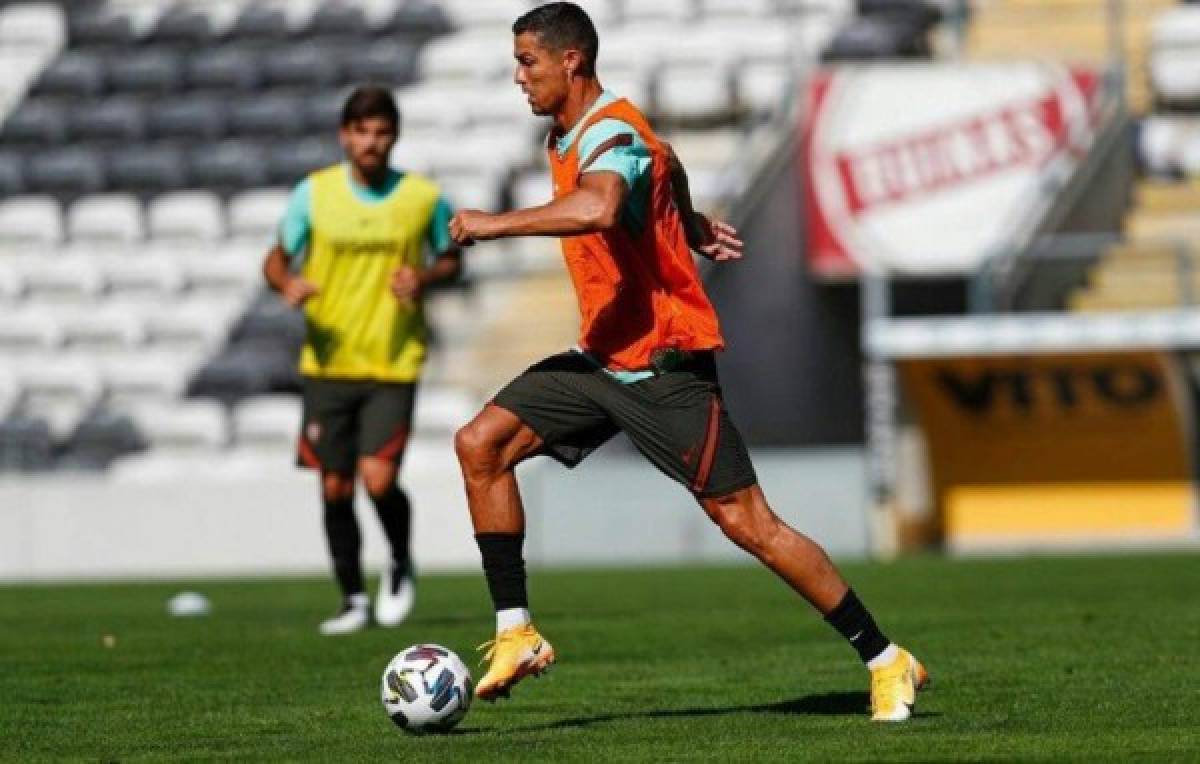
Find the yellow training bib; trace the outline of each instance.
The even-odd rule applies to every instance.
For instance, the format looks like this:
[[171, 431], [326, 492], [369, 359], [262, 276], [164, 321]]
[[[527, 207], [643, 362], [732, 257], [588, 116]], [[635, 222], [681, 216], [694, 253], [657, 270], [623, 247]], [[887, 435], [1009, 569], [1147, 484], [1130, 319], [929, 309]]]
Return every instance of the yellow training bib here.
[[300, 358], [300, 373], [309, 376], [411, 383], [419, 377], [426, 352], [426, 326], [421, 305], [397, 301], [390, 289], [391, 274], [403, 264], [423, 269], [422, 246], [440, 194], [434, 182], [409, 172], [385, 199], [375, 203], [359, 200], [350, 184], [349, 169], [340, 163], [311, 174], [311, 231], [308, 254], [301, 275], [318, 287], [320, 293], [306, 303], [307, 339]]

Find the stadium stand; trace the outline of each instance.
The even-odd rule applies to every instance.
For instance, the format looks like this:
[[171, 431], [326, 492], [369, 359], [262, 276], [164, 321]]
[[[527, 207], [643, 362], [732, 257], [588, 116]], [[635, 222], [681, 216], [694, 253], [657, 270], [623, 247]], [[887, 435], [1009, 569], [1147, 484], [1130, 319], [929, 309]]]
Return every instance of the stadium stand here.
[[[261, 291], [259, 267], [292, 185], [309, 171], [341, 157], [332, 134], [346, 90], [353, 82], [378, 81], [395, 88], [404, 118], [396, 165], [432, 173], [457, 205], [495, 208], [547, 200], [550, 188], [541, 147], [545, 126], [530, 117], [511, 80], [510, 22], [532, 4], [523, 0], [95, 0], [76, 4], [26, 3], [0, 7], [0, 57], [10, 75], [0, 90], [0, 302], [7, 310], [0, 341], [0, 470], [104, 468], [122, 456], [146, 449], [122, 473], [193, 463], [195, 453], [288, 450], [297, 424], [294, 359], [303, 335], [303, 318]], [[730, 168], [789, 106], [796, 75], [824, 58], [925, 57], [938, 11], [926, 3], [876, 4], [837, 0], [673, 0], [584, 0], [601, 31], [600, 77], [610, 88], [642, 104], [690, 167], [693, 192], [705, 209], [724, 205], [739, 186]], [[447, 432], [472, 413], [478, 401], [533, 359], [572, 344], [576, 307], [553, 241], [515, 241], [472, 251], [466, 286], [430, 296], [436, 344], [418, 407], [418, 426]]]

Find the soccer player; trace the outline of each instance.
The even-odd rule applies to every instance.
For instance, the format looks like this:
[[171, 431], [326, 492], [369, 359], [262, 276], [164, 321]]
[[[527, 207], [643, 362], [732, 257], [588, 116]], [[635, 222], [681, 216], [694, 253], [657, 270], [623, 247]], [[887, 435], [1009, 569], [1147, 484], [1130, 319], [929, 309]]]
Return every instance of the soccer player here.
[[[347, 634], [365, 628], [371, 619], [360, 560], [361, 535], [354, 511], [355, 479], [360, 476], [391, 546], [392, 560], [381, 581], [373, 616], [380, 625], [396, 626], [409, 614], [414, 602], [413, 573], [409, 555], [410, 503], [396, 482], [412, 419], [415, 390], [426, 352], [426, 329], [421, 300], [425, 287], [457, 278], [461, 268], [460, 249], [449, 239], [448, 224], [453, 212], [433, 182], [417, 174], [391, 169], [388, 160], [399, 135], [399, 113], [389, 90], [368, 85], [351, 92], [343, 107], [339, 138], [348, 161], [313, 172], [293, 189], [277, 242], [263, 263], [266, 281], [291, 306], [304, 308], [308, 336], [299, 361], [304, 387], [303, 421], [298, 444], [298, 464], [320, 471], [325, 527], [335, 576], [343, 597], [342, 610], [319, 626], [323, 635]], [[437, 255], [430, 264], [423, 260], [426, 245]]]
[[819, 611], [854, 647], [871, 672], [872, 719], [900, 722], [908, 718], [927, 673], [910, 653], [891, 642], [818, 545], [782, 522], [767, 503], [741, 439], [723, 405], [713, 354], [724, 347], [717, 317], [700, 283], [691, 252], [722, 262], [742, 257], [742, 244], [733, 228], [694, 211], [683, 166], [634, 105], [603, 89], [596, 75], [598, 36], [587, 14], [571, 2], [554, 2], [529, 11], [514, 23], [515, 79], [535, 114], [554, 118], [547, 148], [553, 179], [553, 200], [542, 206], [499, 214], [463, 209], [451, 220], [451, 234], [459, 244], [516, 236], [559, 236], [581, 309], [582, 335], [577, 348], [538, 362], [510, 383], [455, 438], [484, 571], [497, 614], [496, 636], [488, 651], [489, 669], [477, 685], [476, 696], [490, 701], [505, 695], [525, 676], [541, 673], [556, 660], [555, 649], [534, 629], [528, 606], [523, 555], [524, 512], [513, 468], [534, 455], [547, 454], [571, 468], [619, 430], [660, 470], [685, 486], [728, 538], [761, 561]]

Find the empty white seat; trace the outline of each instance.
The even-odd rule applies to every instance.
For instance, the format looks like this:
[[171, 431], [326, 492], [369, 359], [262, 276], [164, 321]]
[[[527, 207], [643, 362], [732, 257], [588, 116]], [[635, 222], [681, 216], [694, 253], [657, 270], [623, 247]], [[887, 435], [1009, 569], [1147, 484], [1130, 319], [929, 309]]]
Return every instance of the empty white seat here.
[[205, 191], [180, 191], [163, 194], [148, 202], [146, 213], [149, 236], [159, 243], [193, 245], [201, 245], [218, 240], [225, 235], [225, 224], [221, 202], [215, 194]]
[[61, 307], [55, 311], [55, 318], [61, 330], [64, 343], [72, 350], [85, 349], [91, 352], [130, 348], [141, 345], [145, 339], [144, 328], [137, 313], [120, 304], [103, 304], [98, 306], [76, 307]]
[[55, 198], [48, 196], [32, 195], [12, 197], [0, 202], [0, 252], [18, 252], [50, 250], [62, 242], [64, 237], [64, 230], [61, 207]]
[[730, 114], [732, 110], [731, 89], [726, 69], [718, 67], [672, 69], [660, 76], [655, 107], [659, 113], [682, 119], [716, 119]]
[[231, 198], [228, 205], [229, 232], [233, 237], [261, 243], [268, 247], [277, 237], [278, 227], [288, 203], [289, 193], [287, 189], [260, 189], [239, 193]]
[[653, 0], [653, 2], [625, 2], [624, 7], [624, 17], [627, 24], [633, 23], [638, 24], [649, 22], [664, 22], [677, 23], [691, 20], [696, 12], [692, 0]]
[[293, 447], [301, 426], [302, 402], [299, 397], [290, 395], [269, 395], [250, 398], [242, 401], [234, 408], [232, 414], [234, 438], [239, 447], [265, 448], [279, 450]]
[[738, 102], [743, 107], [759, 113], [769, 113], [779, 110], [786, 101], [790, 88], [796, 88], [789, 66], [781, 62], [761, 61], [743, 64], [737, 70], [736, 92]]
[[718, 168], [709, 168], [701, 167], [688, 170], [689, 182], [689, 187], [695, 208], [700, 211], [707, 213], [711, 212], [718, 207], [728, 196], [730, 192], [724, 171]]
[[95, 259], [85, 255], [64, 255], [56, 257], [48, 257], [37, 255], [26, 255], [11, 258], [9, 262], [12, 268], [18, 272], [23, 282], [28, 299], [45, 303], [93, 303], [105, 289], [106, 283]]
[[597, 70], [600, 81], [610, 87], [608, 78], [616, 76], [624, 77], [631, 76], [647, 77], [658, 68], [664, 56], [663, 41], [673, 39], [681, 35], [681, 30], [670, 24], [640, 22], [635, 25], [622, 26], [602, 40], [598, 55]]
[[244, 310], [246, 303], [241, 299], [211, 298], [194, 298], [161, 306], [145, 305], [138, 308], [147, 336], [147, 342], [159, 349], [214, 351], [227, 337], [234, 323]]
[[441, 0], [440, 4], [445, 10], [450, 20], [457, 28], [464, 29], [475, 28], [508, 32], [515, 20], [531, 8], [520, 0]]
[[704, 19], [753, 18], [763, 18], [771, 16], [775, 9], [771, 0], [697, 0], [700, 13]]
[[246, 0], [179, 0], [171, 6], [176, 10], [185, 10], [190, 14], [203, 15], [214, 38], [220, 38], [230, 31], [246, 4]]
[[151, 450], [125, 455], [114, 460], [105, 474], [113, 482], [125, 484], [150, 484], [168, 487], [174, 486], [182, 479], [210, 478], [214, 471], [214, 454], [207, 452], [182, 452], [170, 450]]
[[180, 261], [180, 266], [193, 294], [211, 294], [248, 295], [262, 284], [262, 252], [254, 252], [248, 257], [244, 251], [215, 250], [211, 253], [185, 258]]
[[152, 350], [142, 348], [105, 354], [96, 358], [96, 366], [110, 404], [117, 408], [126, 408], [135, 405], [153, 402], [167, 403], [182, 397], [192, 376], [198, 369], [206, 356], [200, 352]]
[[502, 187], [502, 182], [499, 175], [494, 173], [466, 171], [445, 171], [436, 174], [436, 178], [444, 194], [455, 208], [460, 209], [467, 208], [491, 211], [498, 209]]
[[1168, 175], [1180, 169], [1180, 158], [1189, 134], [1196, 132], [1196, 127], [1191, 125], [1200, 125], [1200, 122], [1190, 122], [1185, 118], [1152, 116], [1142, 120], [1138, 137], [1139, 151], [1143, 163], [1152, 174]]
[[527, 140], [524, 133], [501, 132], [485, 129], [458, 134], [454, 142], [447, 142], [424, 148], [424, 163], [434, 175], [449, 174], [480, 174], [498, 176], [506, 174], [512, 166], [526, 165], [533, 158], [534, 148], [532, 142]]
[[23, 308], [6, 313], [0, 324], [0, 358], [10, 358], [14, 356], [49, 352], [60, 346], [64, 340], [61, 328], [51, 312], [43, 306], [28, 306]]
[[24, 291], [24, 282], [18, 270], [14, 268], [2, 258], [0, 258], [0, 304], [17, 302], [22, 299]]
[[31, 356], [14, 365], [13, 371], [24, 391], [22, 407], [27, 414], [46, 419], [54, 436], [61, 439], [70, 434], [99, 400], [103, 390], [99, 376], [93, 363], [81, 357], [55, 355], [51, 356]]
[[138, 430], [155, 449], [179, 452], [210, 451], [222, 448], [228, 443], [229, 437], [226, 413], [222, 405], [212, 401], [193, 400], [173, 403], [149, 403], [131, 406], [123, 411], [130, 416]]
[[103, 275], [109, 295], [114, 297], [142, 294], [165, 297], [179, 293], [187, 284], [182, 266], [175, 259], [151, 256], [135, 257], [109, 254], [95, 256], [95, 264]]
[[494, 84], [512, 70], [512, 35], [506, 28], [502, 33], [490, 32], [474, 32], [450, 35], [436, 39], [428, 43], [421, 49], [418, 59], [418, 70], [422, 79], [431, 82], [462, 81]]
[[87, 196], [76, 201], [68, 211], [66, 221], [68, 235], [74, 242], [96, 246], [116, 247], [135, 243], [143, 239], [145, 235], [141, 205], [132, 194], [113, 193]]
[[[640, 109], [646, 110], [650, 107], [649, 99], [650, 95], [650, 76], [648, 72], [640, 70], [627, 70], [605, 74], [600, 78], [603, 86], [617, 97], [626, 99]], [[549, 125], [542, 124], [541, 137], [544, 137], [549, 131]]]
[[737, 129], [720, 128], [707, 130], [682, 130], [673, 132], [667, 136], [667, 140], [689, 173], [702, 168], [712, 168], [723, 169], [735, 160], [742, 139]]
[[543, 205], [552, 200], [553, 194], [552, 180], [548, 171], [542, 170], [532, 170], [521, 173], [514, 181], [511, 188], [511, 194], [514, 207], [519, 209]]
[[66, 22], [64, 10], [57, 3], [45, 2], [13, 4], [0, 10], [0, 48], [19, 47], [43, 49], [52, 52], [62, 48], [66, 40]]
[[1161, 50], [1165, 48], [1186, 48], [1200, 45], [1200, 8], [1193, 5], [1180, 5], [1157, 14], [1151, 26], [1151, 45], [1153, 50]]
[[[462, 97], [462, 89], [455, 87], [447, 87], [442, 83], [427, 83], [418, 83], [395, 90], [395, 95], [401, 114], [402, 127], [400, 142], [401, 147], [410, 132], [454, 131], [464, 127], [469, 119], [467, 106]], [[471, 88], [472, 93], [477, 89]]]

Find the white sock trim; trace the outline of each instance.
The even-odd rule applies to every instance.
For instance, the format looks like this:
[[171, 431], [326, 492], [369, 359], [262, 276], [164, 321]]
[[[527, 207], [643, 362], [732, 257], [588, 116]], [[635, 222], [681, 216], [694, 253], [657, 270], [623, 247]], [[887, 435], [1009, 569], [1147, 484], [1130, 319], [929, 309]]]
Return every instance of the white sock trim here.
[[497, 634], [510, 629], [526, 625], [531, 623], [531, 615], [529, 610], [525, 608], [508, 608], [496, 612], [496, 630]]
[[889, 643], [887, 647], [878, 655], [866, 663], [866, 667], [872, 671], [890, 664], [896, 659], [899, 653], [897, 646], [893, 643]]

